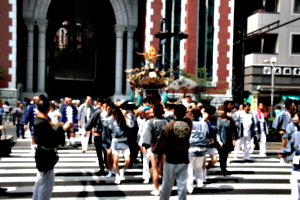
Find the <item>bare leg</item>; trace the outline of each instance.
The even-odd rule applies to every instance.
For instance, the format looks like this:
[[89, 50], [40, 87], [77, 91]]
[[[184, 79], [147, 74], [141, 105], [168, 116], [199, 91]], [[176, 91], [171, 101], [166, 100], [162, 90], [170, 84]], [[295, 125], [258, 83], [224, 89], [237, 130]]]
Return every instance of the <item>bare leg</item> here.
[[107, 163], [108, 175], [107, 173], [106, 177], [111, 177], [113, 173], [113, 165], [114, 161], [112, 151], [112, 149], [106, 149], [106, 154], [107, 158], [106, 156]]
[[206, 165], [206, 170], [208, 170], [214, 166], [215, 166], [215, 165], [217, 161], [217, 155], [215, 154], [211, 155], [210, 156], [210, 160], [207, 166]]
[[204, 171], [206, 168], [206, 156], [204, 156], [203, 165], [202, 167]]
[[106, 150], [107, 154], [107, 163], [108, 167], [107, 165], [108, 170], [111, 170], [113, 166], [113, 161], [112, 150], [110, 149], [108, 149]]
[[113, 154], [113, 166], [115, 173], [116, 177], [115, 178], [115, 184], [120, 184], [121, 180], [120, 178], [119, 165], [119, 155], [117, 154]]
[[161, 155], [158, 159], [158, 166], [159, 172], [158, 170], [159, 174], [160, 175], [162, 176], [163, 174], [163, 169], [164, 163], [166, 158], [165, 155]]
[[125, 160], [123, 169], [124, 168], [125, 170], [129, 167], [130, 163], [130, 155], [126, 155], [124, 158]]
[[217, 157], [216, 154], [211, 154], [213, 155], [210, 155], [211, 160], [206, 167], [207, 171], [208, 170], [214, 166], [217, 161]]
[[155, 189], [155, 190], [159, 190], [159, 175], [157, 163], [157, 154], [152, 153], [152, 155], [150, 157], [151, 163], [151, 167], [152, 177]]
[[38, 145], [36, 145], [34, 136], [32, 136], [31, 139], [30, 143], [31, 145], [30, 144], [31, 148], [31, 154], [34, 154], [35, 152], [36, 146]]
[[119, 174], [119, 155], [118, 154], [114, 154], [113, 157], [113, 168], [116, 174]]
[[35, 138], [33, 137], [31, 137], [31, 145], [35, 145], [36, 143], [35, 142]]
[[282, 138], [282, 141], [281, 150], [285, 148], [287, 144], [287, 142], [286, 138]]

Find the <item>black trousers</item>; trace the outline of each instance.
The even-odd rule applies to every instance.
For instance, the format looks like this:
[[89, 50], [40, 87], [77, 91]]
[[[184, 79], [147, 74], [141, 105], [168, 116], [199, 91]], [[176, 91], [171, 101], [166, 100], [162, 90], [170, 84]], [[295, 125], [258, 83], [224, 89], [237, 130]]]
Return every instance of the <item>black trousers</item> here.
[[222, 147], [218, 147], [219, 159], [221, 171], [222, 174], [226, 174], [227, 170], [227, 165], [228, 153], [230, 152], [229, 149], [226, 144], [225, 145], [224, 143]]
[[94, 144], [95, 146], [98, 159], [99, 166], [101, 170], [104, 170], [105, 169], [103, 157], [103, 153], [102, 140], [102, 136], [94, 136]]

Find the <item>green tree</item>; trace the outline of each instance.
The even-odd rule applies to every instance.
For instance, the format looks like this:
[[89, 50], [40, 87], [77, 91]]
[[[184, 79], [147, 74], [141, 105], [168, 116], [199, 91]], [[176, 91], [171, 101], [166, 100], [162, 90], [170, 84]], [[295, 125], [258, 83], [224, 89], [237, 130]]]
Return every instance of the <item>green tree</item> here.
[[195, 88], [194, 89], [194, 94], [196, 101], [201, 102], [199, 101], [204, 100], [210, 102], [215, 98], [210, 94], [209, 94], [207, 90], [211, 85], [212, 78], [211, 77], [207, 77], [205, 76], [206, 72], [206, 68], [204, 67], [202, 68], [198, 68], [197, 72], [197, 76], [193, 74], [191, 74], [182, 70], [180, 70], [180, 73], [181, 75], [194, 81], [197, 83], [197, 87]]

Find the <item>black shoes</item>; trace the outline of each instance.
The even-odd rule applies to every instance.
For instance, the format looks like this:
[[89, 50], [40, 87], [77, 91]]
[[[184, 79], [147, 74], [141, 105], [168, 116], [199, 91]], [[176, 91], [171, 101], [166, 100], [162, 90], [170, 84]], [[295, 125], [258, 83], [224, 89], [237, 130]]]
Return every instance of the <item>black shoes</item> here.
[[3, 193], [5, 193], [7, 190], [7, 188], [0, 188], [0, 194]]
[[231, 175], [231, 173], [229, 171], [225, 170], [226, 171], [221, 171], [221, 174], [224, 178], [224, 176]]
[[96, 174], [99, 176], [104, 175], [106, 174], [104, 169], [100, 169]]

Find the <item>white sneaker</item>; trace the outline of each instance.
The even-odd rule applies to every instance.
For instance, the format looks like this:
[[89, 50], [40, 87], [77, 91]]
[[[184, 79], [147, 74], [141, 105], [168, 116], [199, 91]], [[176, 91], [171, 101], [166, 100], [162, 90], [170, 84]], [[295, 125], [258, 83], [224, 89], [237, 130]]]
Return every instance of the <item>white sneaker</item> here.
[[197, 179], [197, 188], [202, 188], [203, 186], [203, 181], [201, 179]]
[[153, 190], [151, 193], [151, 195], [158, 196], [160, 196], [160, 191], [158, 190]]
[[115, 174], [115, 172], [113, 168], [111, 170], [112, 175], [113, 174]]
[[37, 147], [38, 146], [32, 145], [31, 146], [31, 150], [30, 154], [32, 155], [36, 155], [35, 154]]
[[193, 188], [188, 188], [187, 191], [188, 194], [193, 194]]
[[149, 178], [144, 179], [144, 182], [142, 183], [147, 184], [149, 183]]
[[116, 178], [114, 183], [116, 184], [120, 184], [121, 182], [120, 178]]
[[203, 171], [203, 175], [202, 180], [203, 182], [207, 182], [206, 178], [207, 180], [207, 169], [204, 169]]
[[108, 171], [108, 174], [105, 176], [108, 178], [112, 177], [112, 171]]
[[280, 158], [280, 164], [285, 166], [289, 165], [285, 162], [284, 158]]
[[125, 170], [124, 167], [122, 170], [121, 168], [119, 172], [120, 174], [120, 179], [121, 181], [125, 180], [124, 174]]
[[118, 184], [122, 183], [121, 182], [120, 175], [118, 174], [116, 174], [115, 182], [113, 183]]

